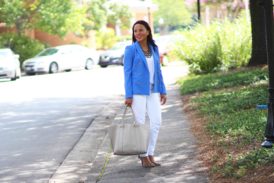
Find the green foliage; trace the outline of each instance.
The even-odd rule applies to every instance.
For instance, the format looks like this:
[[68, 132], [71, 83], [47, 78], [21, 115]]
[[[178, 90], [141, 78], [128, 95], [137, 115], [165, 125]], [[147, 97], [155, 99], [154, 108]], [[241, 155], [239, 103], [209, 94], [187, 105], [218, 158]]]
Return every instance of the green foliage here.
[[107, 30], [97, 32], [96, 37], [96, 43], [97, 49], [107, 49], [113, 46], [117, 40], [117, 38], [116, 37], [113, 29], [105, 29]]
[[100, 30], [107, 22], [107, 18], [106, 13], [107, 15], [107, 10], [105, 6], [104, 5], [106, 2], [106, 0], [91, 0], [87, 5], [86, 9], [86, 13], [87, 19], [85, 23], [84, 21], [84, 26], [86, 31], [93, 30]]
[[37, 0], [30, 2], [31, 1], [11, 0], [0, 0], [0, 19], [5, 21], [9, 27], [13, 27], [15, 25], [18, 34], [22, 34], [26, 29], [37, 28], [42, 30], [51, 34], [55, 34], [63, 36], [69, 31], [81, 31], [82, 29], [81, 25], [85, 18], [84, 15], [83, 10], [75, 5], [72, 0], [65, 0], [61, 1], [57, 0]]
[[220, 167], [221, 166], [216, 166], [214, 167], [216, 171], [221, 173], [223, 176], [239, 178], [245, 175], [248, 170], [251, 169], [258, 167], [261, 165], [269, 165], [274, 163], [273, 158], [274, 160], [274, 149], [267, 149], [259, 148], [247, 153], [243, 154], [236, 158], [234, 158], [230, 155], [229, 154], [227, 159], [228, 159], [225, 164]]
[[[239, 70], [229, 73], [218, 73], [196, 76], [193, 75], [186, 78], [180, 82], [181, 89], [189, 87], [192, 85], [192, 89], [184, 91], [183, 93], [191, 93], [197, 91], [206, 91], [200, 93], [191, 99], [192, 106], [196, 108], [201, 115], [205, 116], [208, 122], [205, 128], [214, 140], [216, 145], [226, 153], [227, 157], [223, 164], [215, 164], [211, 170], [214, 173], [219, 173], [225, 176], [239, 178], [246, 175], [246, 174], [250, 169], [269, 164], [273, 164], [274, 150], [270, 149], [262, 149], [258, 144], [263, 140], [265, 127], [267, 119], [267, 111], [256, 110], [256, 105], [266, 103], [267, 101], [268, 94], [266, 81], [268, 78], [266, 69], [258, 68], [253, 69], [245, 69]], [[239, 151], [244, 148], [243, 153], [238, 153], [232, 150]], [[218, 160], [219, 156], [215, 158]]]
[[25, 27], [21, 27], [24, 28], [28, 26], [27, 20], [20, 17], [28, 17], [30, 16], [28, 11], [25, 10], [27, 9], [22, 8], [25, 4], [23, 1], [19, 0], [0, 0], [0, 20], [5, 20], [5, 22], [7, 26], [14, 26], [16, 23], [17, 25], [21, 22], [19, 21], [22, 21], [21, 25]]
[[184, 1], [174, 1], [170, 2], [170, 3], [165, 0], [154, 0], [154, 3], [158, 5], [158, 9], [154, 14], [154, 25], [159, 25], [159, 20], [162, 19], [163, 19], [163, 25], [166, 26], [175, 26], [182, 25], [190, 23], [191, 19], [191, 14], [189, 10], [187, 9]]
[[44, 44], [36, 40], [29, 38], [30, 37], [14, 34], [9, 33], [5, 34], [1, 34], [0, 37], [0, 47], [2, 48], [6, 47], [10, 47], [15, 53], [20, 55], [20, 58], [19, 58], [21, 62], [25, 60], [34, 56], [45, 48]]
[[246, 69], [238, 70], [222, 73], [217, 73], [202, 75], [190, 75], [179, 80], [178, 82], [181, 86], [180, 90], [182, 95], [187, 94], [198, 92], [206, 91], [214, 89], [233, 87], [237, 86], [254, 84], [259, 82], [268, 80], [268, 76], [267, 69], [265, 68], [258, 68], [254, 69]]
[[202, 25], [198, 25], [194, 30], [188, 31], [185, 32], [183, 42], [178, 45], [177, 52], [179, 58], [186, 62], [190, 67], [190, 72], [197, 73], [207, 73], [217, 71], [221, 66], [221, 55], [222, 51], [221, 48], [220, 37], [218, 33], [219, 31], [219, 24], [213, 24], [212, 26], [206, 27]]
[[190, 67], [190, 71], [194, 73], [207, 73], [216, 71], [221, 70], [227, 70], [233, 68], [237, 68], [243, 66], [247, 64], [251, 55], [251, 30], [250, 21], [246, 19], [244, 15], [232, 22], [228, 20], [221, 22], [215, 22], [208, 26], [202, 25], [198, 25], [193, 29], [183, 32], [184, 41], [183, 41], [177, 45], [176, 53], [179, 58], [187, 63]]
[[122, 29], [128, 29], [130, 27], [131, 23], [132, 14], [131, 13], [129, 10], [128, 6], [123, 5], [119, 5], [116, 3], [110, 3], [108, 6], [108, 11], [109, 9], [107, 16], [107, 22], [113, 25], [119, 24], [120, 25]]
[[[232, 91], [222, 90], [218, 92], [209, 91], [201, 95], [202, 96], [193, 101], [202, 104], [198, 106], [198, 107], [200, 111], [207, 115], [221, 115], [235, 113], [240, 110], [244, 110], [252, 108], [256, 108], [256, 104], [260, 103], [264, 103], [266, 102], [267, 94], [267, 89], [266, 91], [267, 86], [261, 83], [258, 87], [236, 88]], [[207, 107], [210, 106], [210, 108]]]
[[234, 22], [226, 21], [222, 24], [222, 30], [220, 35], [222, 50], [222, 62], [224, 70], [231, 68], [236, 68], [247, 65], [251, 56], [251, 22], [246, 20], [246, 16], [242, 16], [242, 17], [235, 20]]

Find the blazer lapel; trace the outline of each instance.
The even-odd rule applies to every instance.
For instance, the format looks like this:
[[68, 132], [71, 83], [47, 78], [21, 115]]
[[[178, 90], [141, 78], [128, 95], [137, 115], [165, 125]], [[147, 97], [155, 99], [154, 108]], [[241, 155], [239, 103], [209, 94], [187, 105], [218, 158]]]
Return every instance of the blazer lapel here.
[[148, 67], [147, 62], [141, 47], [139, 43], [136, 41], [135, 44], [136, 49], [142, 60], [145, 64], [147, 69], [148, 69]]

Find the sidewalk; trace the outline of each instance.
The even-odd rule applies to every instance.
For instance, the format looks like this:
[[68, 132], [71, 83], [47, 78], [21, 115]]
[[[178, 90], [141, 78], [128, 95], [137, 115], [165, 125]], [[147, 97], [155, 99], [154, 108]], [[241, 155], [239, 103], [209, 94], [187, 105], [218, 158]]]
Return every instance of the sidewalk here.
[[170, 85], [168, 88], [168, 103], [162, 107], [163, 122], [160, 130], [157, 147], [156, 145], [155, 159], [161, 163], [160, 167], [149, 168], [151, 169], [141, 167], [141, 163], [136, 156], [116, 156], [111, 153], [109, 137], [105, 136], [102, 144], [92, 165], [89, 176], [86, 182], [93, 183], [93, 182], [106, 183], [187, 183], [204, 183], [208, 182], [206, 171], [206, 169], [197, 158], [197, 150], [196, 141], [190, 130], [190, 126], [182, 109], [182, 102], [177, 85]]

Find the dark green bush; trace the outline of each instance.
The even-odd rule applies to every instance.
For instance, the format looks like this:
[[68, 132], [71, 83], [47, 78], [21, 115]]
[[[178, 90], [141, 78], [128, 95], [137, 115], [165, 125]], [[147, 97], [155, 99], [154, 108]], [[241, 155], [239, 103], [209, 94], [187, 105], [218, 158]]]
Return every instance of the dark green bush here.
[[6, 33], [4, 34], [0, 34], [0, 47], [2, 48], [6, 47], [10, 47], [15, 53], [20, 55], [20, 59], [19, 57], [21, 63], [25, 60], [34, 56], [45, 48], [45, 45], [40, 42], [37, 40], [32, 39], [26, 36], [14, 34], [15, 33]]

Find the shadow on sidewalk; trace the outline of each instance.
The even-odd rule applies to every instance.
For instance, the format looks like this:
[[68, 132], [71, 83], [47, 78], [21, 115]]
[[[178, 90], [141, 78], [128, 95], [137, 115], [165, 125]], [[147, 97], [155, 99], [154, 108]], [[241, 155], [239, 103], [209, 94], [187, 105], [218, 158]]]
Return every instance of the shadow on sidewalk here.
[[113, 183], [137, 183], [141, 182], [158, 183], [204, 183], [208, 182], [206, 171], [206, 169], [197, 158], [198, 150], [197, 152], [196, 140], [190, 130], [190, 126], [184, 113], [182, 107], [182, 102], [180, 94], [179, 96], [179, 91], [176, 85], [171, 85], [168, 89], [168, 103], [162, 107], [163, 122], [160, 131], [155, 153], [156, 160], [161, 163], [161, 167], [147, 168], [142, 168], [137, 156], [120, 156], [112, 155], [110, 148], [110, 143], [108, 138], [105, 139], [104, 148], [101, 152], [101, 160], [94, 161], [94, 166], [98, 165], [102, 161], [106, 162], [105, 167], [101, 166], [101, 175], [97, 175], [96, 180], [94, 179], [96, 174], [93, 170], [87, 182]]

